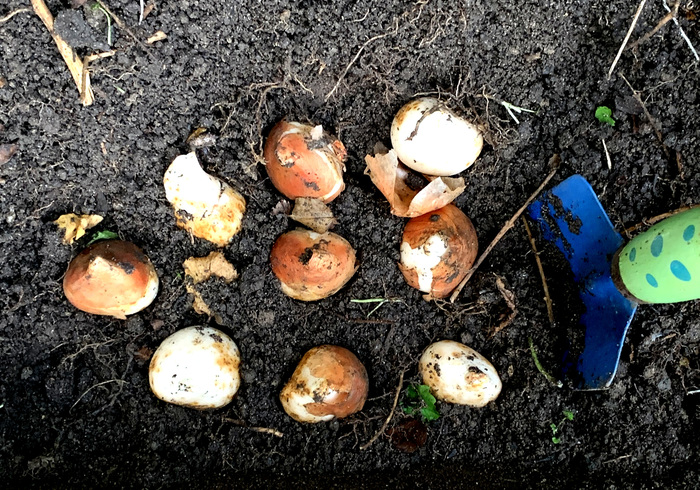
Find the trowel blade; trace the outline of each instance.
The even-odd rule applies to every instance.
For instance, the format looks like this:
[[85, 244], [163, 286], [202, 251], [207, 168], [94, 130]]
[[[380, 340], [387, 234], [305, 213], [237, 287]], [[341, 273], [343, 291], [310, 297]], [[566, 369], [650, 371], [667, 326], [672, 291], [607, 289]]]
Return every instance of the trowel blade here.
[[555, 244], [564, 255], [570, 266], [586, 311], [581, 315], [579, 327], [585, 330], [585, 346], [577, 359], [564, 359], [564, 375], [571, 380], [575, 388], [586, 390], [604, 389], [610, 386], [616, 372], [626, 332], [638, 305], [624, 297], [614, 285], [610, 274], [612, 257], [623, 242], [621, 235], [617, 233], [589, 183], [581, 175], [574, 175], [549, 191], [528, 207], [529, 216], [538, 223], [546, 240]]

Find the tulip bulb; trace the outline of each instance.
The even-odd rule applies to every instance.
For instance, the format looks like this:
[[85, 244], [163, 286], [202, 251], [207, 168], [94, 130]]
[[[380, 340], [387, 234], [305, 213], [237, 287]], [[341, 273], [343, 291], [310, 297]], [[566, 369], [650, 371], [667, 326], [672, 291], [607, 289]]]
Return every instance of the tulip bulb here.
[[345, 169], [344, 162], [347, 152], [341, 141], [325, 132], [321, 126], [314, 127], [295, 122], [283, 120], [273, 127], [264, 147], [264, 156], [267, 172], [273, 185], [288, 198], [293, 200], [300, 197], [317, 198], [325, 202], [329, 202], [336, 198], [344, 188], [342, 173]]
[[461, 282], [476, 259], [478, 244], [476, 233], [472, 223], [466, 215], [454, 205], [449, 205], [429, 213], [409, 220], [404, 230], [400, 251], [401, 253], [399, 267], [409, 285], [427, 294], [428, 299], [446, 297]]
[[466, 345], [454, 341], [444, 340], [432, 344], [427, 347], [419, 361], [419, 370], [424, 384], [428, 385], [436, 398], [445, 402], [478, 407], [482, 407], [499, 396], [502, 387], [502, 383], [494, 366], [484, 357]]
[[297, 229], [281, 235], [274, 244], [271, 252], [270, 259], [273, 273], [280, 280], [282, 291], [292, 298], [304, 301], [312, 301], [325, 298], [335, 293], [345, 285], [354, 274], [357, 268], [355, 251], [345, 239], [336, 234], [329, 232], [321, 234], [303, 229]]
[[149, 380], [151, 389], [158, 398], [169, 403], [200, 409], [214, 409], [222, 407], [230, 403], [240, 386], [240, 378], [239, 369], [241, 360], [238, 348], [230, 337], [216, 328], [196, 326], [179, 330], [164, 340], [153, 355], [149, 369]]
[[431, 176], [449, 176], [458, 174], [473, 164], [483, 148], [483, 137], [476, 126], [442, 105], [436, 98], [421, 98], [409, 102], [400, 109], [392, 122], [391, 133], [392, 145], [402, 163], [414, 170]]
[[342, 347], [331, 345], [323, 345], [311, 349], [304, 356], [280, 394], [280, 399], [284, 409], [291, 417], [300, 422], [315, 423], [345, 417], [361, 410], [367, 398], [369, 381], [365, 367], [353, 353]]
[[151, 262], [141, 249], [132, 243], [119, 240], [102, 240], [88, 247], [72, 260], [63, 279], [63, 290], [69, 302], [79, 309], [92, 314], [112, 316], [121, 319], [140, 311], [150, 305], [157, 295], [159, 283], [158, 276]]
[[180, 155], [174, 160], [164, 175], [164, 182], [166, 197], [173, 207], [176, 217], [177, 225], [198, 237], [209, 241], [219, 246], [225, 246], [241, 228], [242, 219], [245, 211], [245, 200], [237, 191], [221, 180], [206, 173], [200, 165], [195, 153], [192, 152], [186, 155]]

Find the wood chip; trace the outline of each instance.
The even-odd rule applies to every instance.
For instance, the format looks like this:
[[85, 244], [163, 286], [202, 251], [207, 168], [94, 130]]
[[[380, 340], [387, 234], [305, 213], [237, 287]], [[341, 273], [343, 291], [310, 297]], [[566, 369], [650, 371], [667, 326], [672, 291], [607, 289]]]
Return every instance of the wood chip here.
[[319, 199], [313, 198], [296, 198], [295, 205], [290, 217], [294, 220], [310, 228], [317, 233], [325, 233], [338, 222], [333, 215], [329, 207]]
[[70, 244], [84, 236], [87, 230], [100, 223], [103, 219], [103, 217], [98, 215], [77, 215], [73, 213], [69, 213], [61, 216], [53, 222], [64, 231], [63, 243]]
[[159, 30], [149, 37], [147, 38], [146, 43], [149, 44], [153, 44], [153, 43], [167, 39], [167, 35], [161, 30]]

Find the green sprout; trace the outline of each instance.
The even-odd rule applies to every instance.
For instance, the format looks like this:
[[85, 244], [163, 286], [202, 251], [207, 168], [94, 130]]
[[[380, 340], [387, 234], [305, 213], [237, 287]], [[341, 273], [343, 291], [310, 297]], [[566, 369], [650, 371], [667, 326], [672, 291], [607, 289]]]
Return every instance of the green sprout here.
[[406, 390], [405, 395], [408, 400], [407, 405], [402, 405], [403, 412], [408, 415], [412, 415], [418, 413], [426, 421], [432, 421], [436, 420], [441, 416], [435, 406], [436, 398], [431, 394], [429, 386], [422, 384], [420, 385], [410, 385]]
[[92, 239], [88, 243], [87, 245], [91, 245], [93, 243], [101, 240], [114, 239], [120, 237], [117, 233], [107, 230], [103, 230], [92, 235]]
[[563, 413], [564, 417], [559, 424], [551, 423], [549, 424], [553, 434], [552, 439], [553, 444], [558, 444], [561, 442], [561, 438], [557, 436], [562, 425], [567, 421], [573, 421], [574, 417], [573, 411], [565, 410], [561, 412]]
[[102, 12], [105, 16], [107, 20], [107, 44], [112, 47], [112, 31], [111, 16], [100, 4], [96, 2], [91, 7], [93, 11], [98, 11]]
[[612, 117], [612, 111], [609, 107], [605, 106], [597, 106], [595, 113], [595, 117], [602, 123], [604, 123], [614, 127], [616, 122]]
[[358, 303], [362, 304], [367, 303], [379, 303], [365, 316], [368, 318], [376, 311], [382, 306], [387, 303], [396, 302], [403, 302], [403, 298], [390, 297], [388, 298], [380, 298], [358, 299], [351, 299], [351, 303]]
[[515, 112], [519, 114], [524, 112], [528, 113], [532, 113], [536, 114], [536, 111], [516, 106], [508, 102], [504, 101], [500, 101], [500, 104], [505, 108], [508, 113], [516, 123], [516, 124], [520, 124], [520, 120], [516, 117]]

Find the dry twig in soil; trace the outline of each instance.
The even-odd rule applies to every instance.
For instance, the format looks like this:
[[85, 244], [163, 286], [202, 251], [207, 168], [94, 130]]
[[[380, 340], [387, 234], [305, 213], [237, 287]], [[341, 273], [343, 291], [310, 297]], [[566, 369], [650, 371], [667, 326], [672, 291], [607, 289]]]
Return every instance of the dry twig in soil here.
[[381, 428], [367, 443], [360, 447], [361, 450], [365, 450], [369, 447], [383, 434], [392, 418], [395, 411], [402, 388], [403, 384], [404, 376], [405, 371], [402, 371], [400, 375], [399, 381], [394, 400], [392, 408], [387, 418]]
[[68, 67], [80, 94], [80, 100], [84, 106], [90, 106], [94, 101], [94, 97], [91, 86], [89, 74], [85, 68], [83, 63], [71, 46], [62, 39], [59, 35], [55, 33], [53, 28], [54, 22], [53, 16], [46, 5], [43, 0], [31, 0], [34, 11], [44, 24], [52, 36], [64, 61]]
[[535, 257], [536, 262], [541, 279], [545, 296], [545, 301], [549, 320], [551, 325], [554, 325], [553, 305], [549, 291], [548, 285], [541, 260], [529, 225], [525, 217], [521, 217], [528, 236], [529, 242]]
[[622, 54], [636, 25], [642, 10], [647, 0], [641, 0], [641, 1], [634, 16], [631, 24], [621, 46], [620, 47], [607, 75], [607, 79], [610, 79], [615, 68]]
[[559, 156], [555, 155], [549, 160], [553, 167], [550, 172], [540, 185], [521, 207], [502, 228], [468, 272], [466, 276], [451, 295], [450, 300], [453, 304], [464, 287], [478, 268], [484, 261], [496, 245], [513, 225], [525, 210], [555, 175], [559, 166]]
[[653, 36], [666, 24], [676, 16], [680, 5], [680, 0], [678, 0], [675, 4], [672, 10], [665, 16], [661, 19], [655, 27], [641, 38], [630, 45], [630, 49], [635, 49], [648, 40]]
[[689, 210], [694, 208], [700, 206], [700, 204], [696, 204], [698, 205], [684, 206], [669, 212], [663, 213], [642, 221], [642, 222], [635, 225], [629, 227], [625, 229], [625, 233], [629, 235], [631, 233], [639, 229], [646, 226], [650, 226], [666, 218], [672, 216], [681, 212]]

